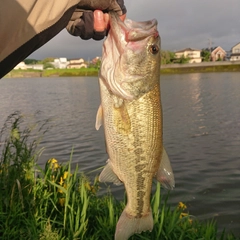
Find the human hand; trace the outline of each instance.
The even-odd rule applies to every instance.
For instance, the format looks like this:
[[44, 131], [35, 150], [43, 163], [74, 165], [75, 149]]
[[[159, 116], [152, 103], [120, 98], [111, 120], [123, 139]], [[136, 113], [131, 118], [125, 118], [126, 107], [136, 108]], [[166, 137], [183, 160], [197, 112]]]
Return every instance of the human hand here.
[[124, 0], [81, 0], [76, 9], [71, 18], [71, 19], [66, 27], [69, 33], [75, 36], [80, 36], [81, 38], [86, 40], [92, 38], [96, 40], [101, 40], [106, 36], [109, 25], [109, 17], [108, 12], [113, 11], [117, 12], [123, 21], [126, 16], [126, 9], [124, 5]]
[[[108, 13], [104, 13], [100, 10], [95, 10], [93, 14], [94, 18], [94, 27], [93, 27], [96, 32], [102, 32], [108, 30], [110, 26], [109, 25], [109, 15]], [[126, 14], [122, 14], [124, 15], [119, 16], [122, 21], [126, 18]]]

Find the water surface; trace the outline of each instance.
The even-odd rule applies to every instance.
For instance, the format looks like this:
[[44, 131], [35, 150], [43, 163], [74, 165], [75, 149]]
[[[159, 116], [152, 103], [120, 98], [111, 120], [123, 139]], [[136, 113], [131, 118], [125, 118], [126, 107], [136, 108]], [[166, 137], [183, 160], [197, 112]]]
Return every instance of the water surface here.
[[[196, 73], [192, 74], [172, 75], [161, 75], [161, 85], [164, 126], [164, 144], [170, 158], [175, 175], [176, 187], [170, 194], [169, 201], [174, 206], [180, 201], [185, 202], [191, 214], [201, 219], [207, 219], [215, 217], [221, 230], [225, 227], [240, 237], [240, 203], [239, 199], [240, 171], [240, 112], [239, 108], [240, 100], [240, 73]], [[74, 147], [73, 164], [78, 164], [83, 171], [88, 172], [103, 166], [107, 158], [104, 139], [103, 130], [95, 131], [95, 117], [99, 104], [99, 90], [97, 78], [45, 78], [23, 79], [1, 79], [0, 84], [0, 127], [8, 115], [19, 109], [31, 122], [50, 118], [51, 129], [45, 134], [40, 146], [45, 148], [39, 162], [43, 167], [48, 158], [55, 157], [61, 162], [67, 162]], [[121, 199], [123, 195], [123, 187], [113, 187], [112, 190], [117, 197]], [[91, 174], [95, 176], [100, 170]], [[40, 111], [40, 113], [34, 115], [35, 111]], [[162, 190], [162, 194], [166, 194], [166, 190]]]

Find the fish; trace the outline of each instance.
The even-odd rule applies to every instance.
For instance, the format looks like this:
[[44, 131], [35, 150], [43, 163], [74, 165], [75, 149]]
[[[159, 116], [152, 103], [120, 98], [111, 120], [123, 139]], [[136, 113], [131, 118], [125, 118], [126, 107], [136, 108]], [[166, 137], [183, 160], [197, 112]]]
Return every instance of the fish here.
[[127, 204], [118, 221], [115, 232], [115, 240], [124, 240], [136, 233], [140, 233], [143, 231], [152, 230], [154, 225], [150, 201], [153, 179], [156, 178], [166, 189], [173, 189], [175, 185], [174, 175], [172, 169], [168, 156], [163, 146], [162, 111], [160, 89], [160, 64], [161, 60], [160, 45], [161, 40], [157, 28], [157, 20], [153, 19], [148, 21], [138, 22], [129, 19], [121, 20], [115, 12], [109, 12], [110, 28], [107, 38], [104, 40], [102, 54], [102, 61], [99, 73], [99, 82], [101, 103], [98, 109], [97, 113], [95, 126], [97, 130], [103, 125], [106, 145], [106, 149], [109, 158], [106, 165], [100, 174], [99, 179], [100, 182], [111, 182], [117, 185], [124, 184], [127, 196]]

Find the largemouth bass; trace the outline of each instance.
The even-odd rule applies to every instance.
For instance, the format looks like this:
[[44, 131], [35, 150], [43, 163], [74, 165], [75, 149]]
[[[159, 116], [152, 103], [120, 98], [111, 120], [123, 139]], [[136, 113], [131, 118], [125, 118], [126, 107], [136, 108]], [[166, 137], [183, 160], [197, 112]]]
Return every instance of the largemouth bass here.
[[115, 240], [125, 240], [135, 233], [153, 229], [153, 220], [150, 203], [150, 198], [153, 178], [156, 177], [166, 188], [171, 189], [174, 187], [174, 178], [168, 157], [163, 147], [162, 132], [162, 114], [160, 94], [160, 38], [157, 28], [157, 21], [153, 20], [144, 22], [136, 22], [126, 19], [123, 23], [115, 13], [110, 13], [110, 31], [104, 43], [103, 48], [102, 64], [99, 75], [99, 80], [101, 100], [101, 104], [98, 110], [96, 120], [96, 130], [103, 124], [105, 135], [107, 152], [109, 156], [107, 164], [99, 176], [100, 182], [112, 182], [116, 184], [124, 184], [127, 195], [127, 204], [117, 224], [115, 235]]

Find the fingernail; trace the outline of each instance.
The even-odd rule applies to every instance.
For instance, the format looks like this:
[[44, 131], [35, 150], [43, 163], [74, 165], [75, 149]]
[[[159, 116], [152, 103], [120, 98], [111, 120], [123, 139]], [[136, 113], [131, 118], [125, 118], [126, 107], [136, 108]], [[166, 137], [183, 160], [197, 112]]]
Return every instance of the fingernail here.
[[105, 27], [104, 17], [103, 16], [103, 12], [99, 10], [95, 10], [94, 13], [94, 27], [95, 31], [104, 31]]
[[94, 18], [95, 18], [99, 21], [103, 21], [103, 12], [99, 10], [95, 10], [94, 13]]

